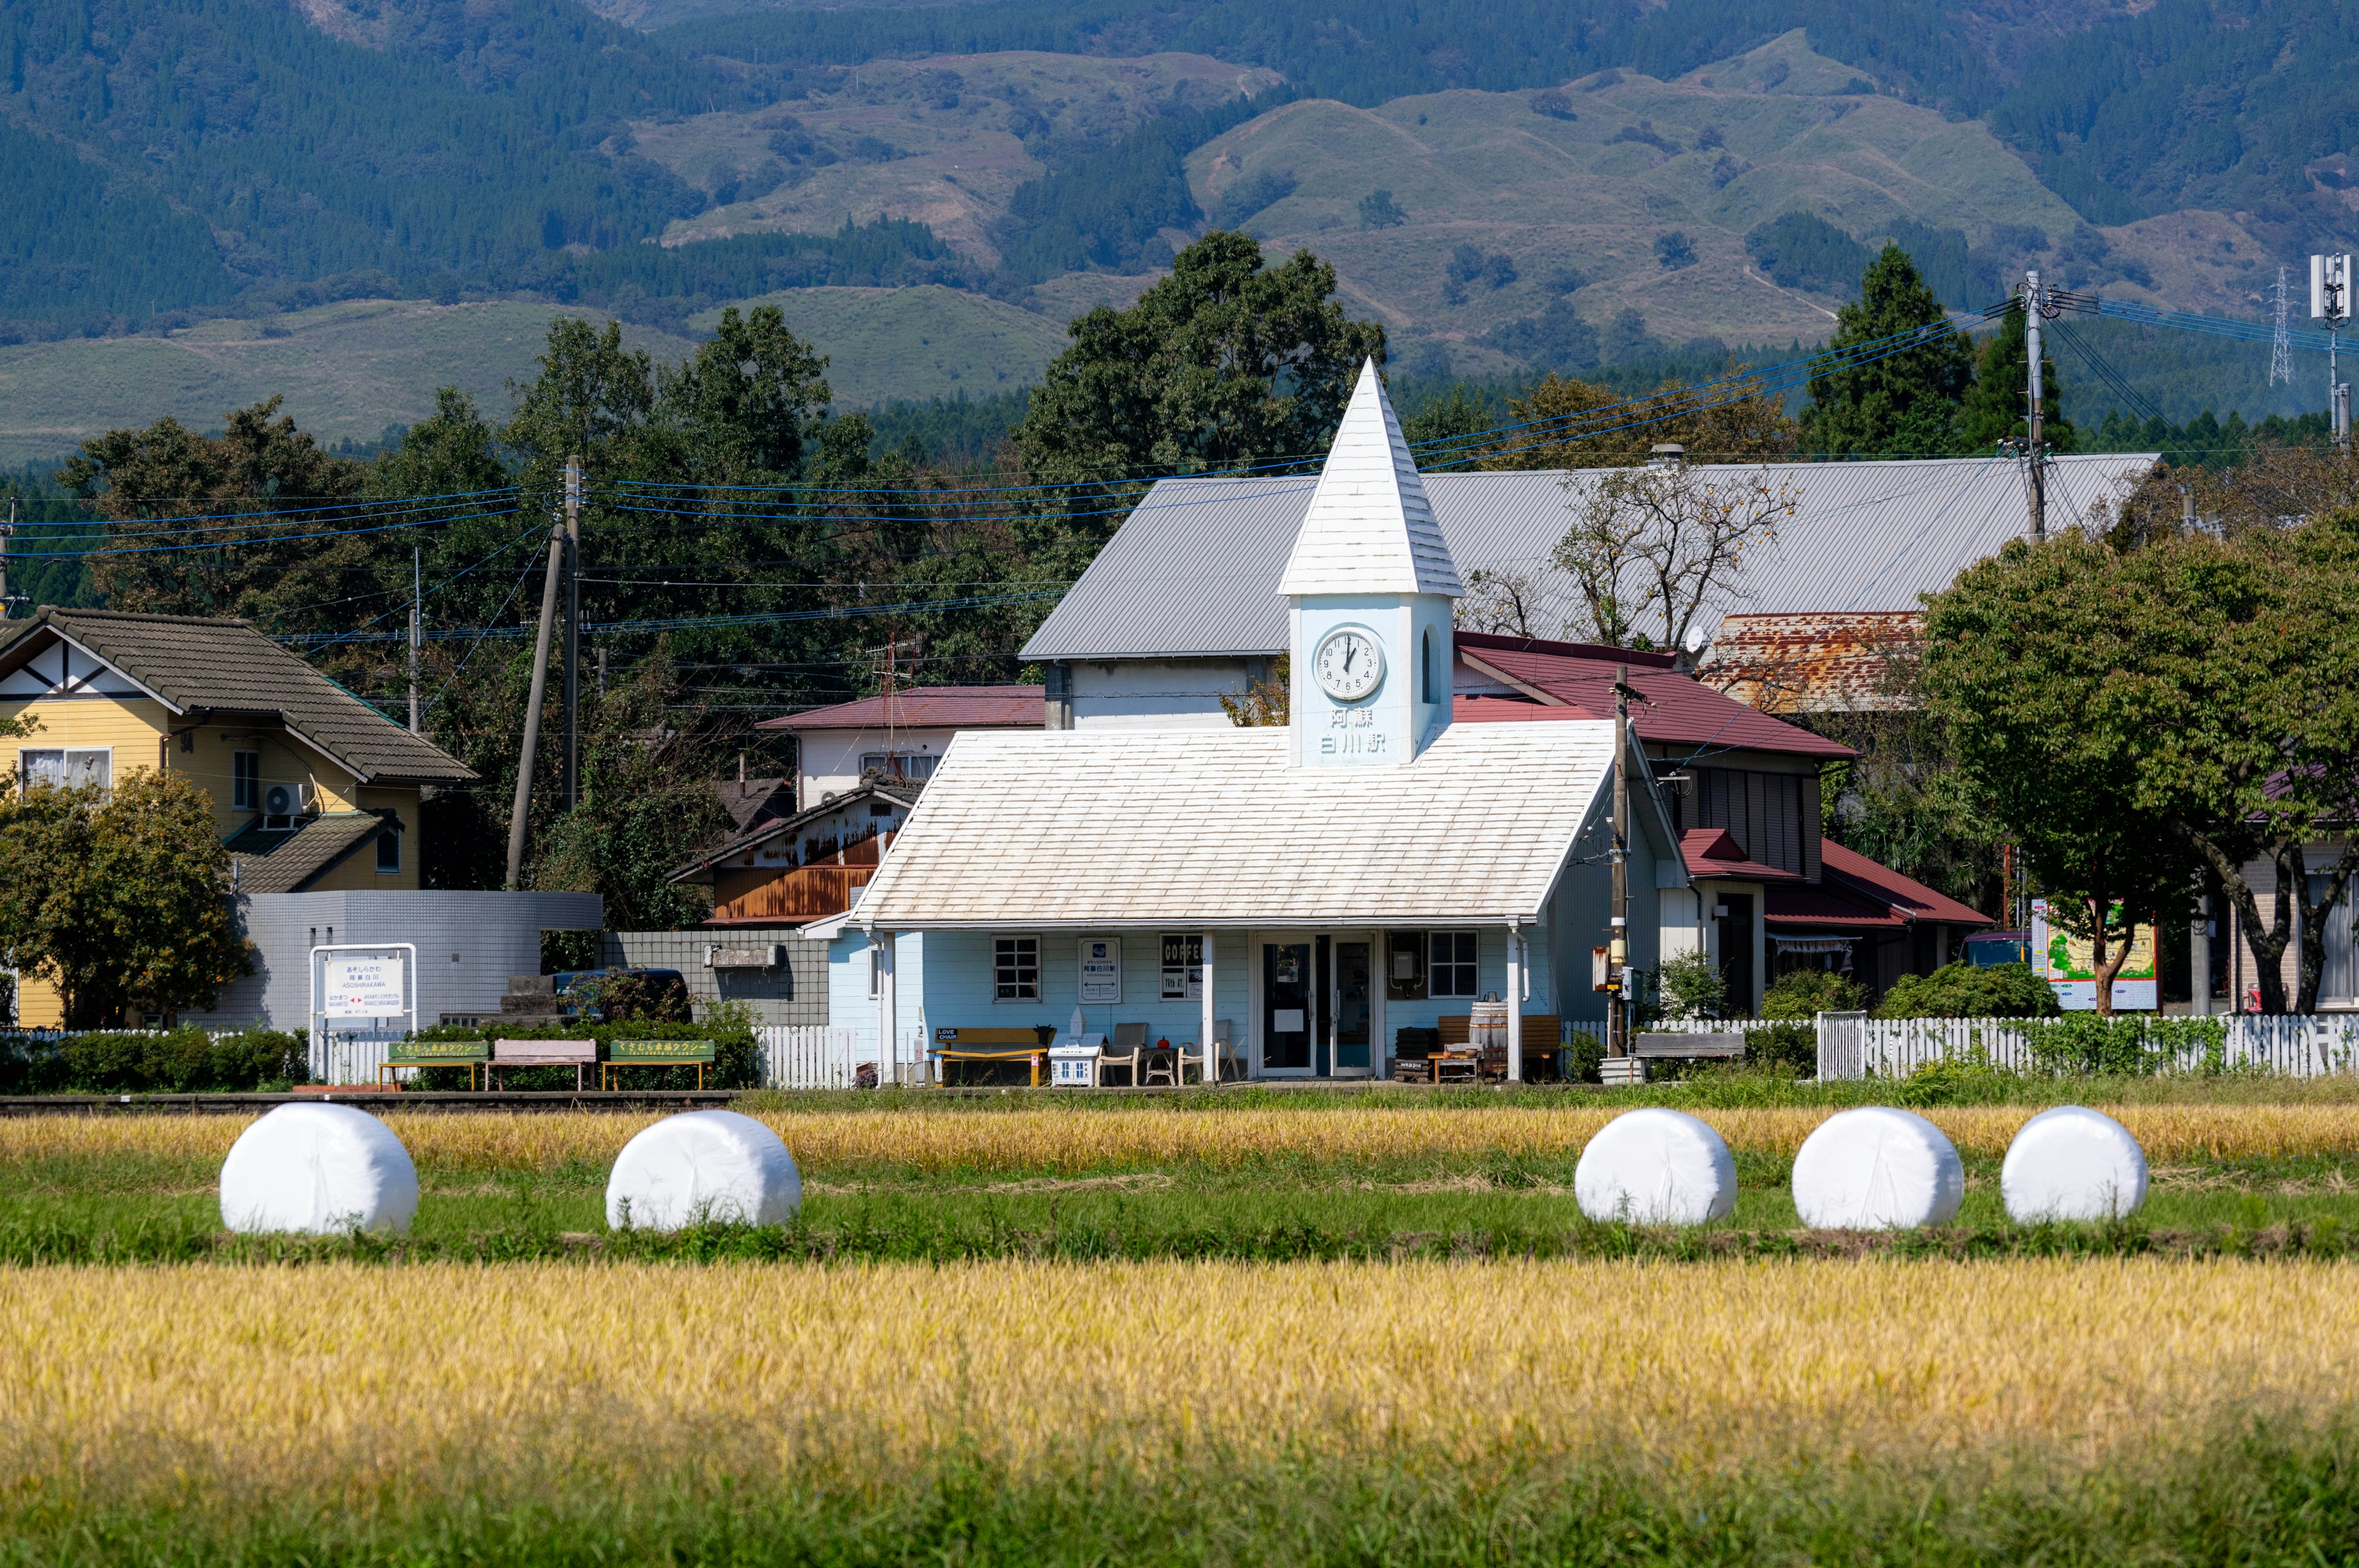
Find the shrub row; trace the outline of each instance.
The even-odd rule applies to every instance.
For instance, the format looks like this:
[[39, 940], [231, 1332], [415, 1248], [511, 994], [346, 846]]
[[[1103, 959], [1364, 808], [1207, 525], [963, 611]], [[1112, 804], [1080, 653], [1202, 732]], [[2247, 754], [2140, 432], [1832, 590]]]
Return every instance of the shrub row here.
[[215, 1038], [197, 1027], [159, 1032], [91, 1033], [48, 1039], [18, 1035], [0, 1043], [0, 1093], [244, 1092], [282, 1089], [309, 1080], [307, 1051], [301, 1035], [257, 1028]]

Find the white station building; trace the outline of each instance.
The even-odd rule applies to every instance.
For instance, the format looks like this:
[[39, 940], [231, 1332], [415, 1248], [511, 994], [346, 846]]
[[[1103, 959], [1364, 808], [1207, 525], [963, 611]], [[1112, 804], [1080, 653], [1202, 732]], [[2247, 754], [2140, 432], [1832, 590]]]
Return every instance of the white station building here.
[[[945, 1032], [1068, 1031], [1077, 1009], [1090, 1034], [1141, 1023], [1150, 1043], [1230, 1039], [1247, 1076], [1262, 1078], [1383, 1076], [1400, 1028], [1428, 1029], [1488, 998], [1506, 1003], [1511, 1076], [1556, 1052], [1557, 1027], [1534, 1039], [1527, 1021], [1602, 1031], [1606, 998], [1592, 988], [1592, 949], [1608, 940], [1614, 742], [1610, 721], [1452, 724], [1451, 605], [1462, 584], [1374, 365], [1364, 367], [1297, 535], [1278, 589], [1288, 607], [1291, 722], [1284, 727], [969, 731], [954, 739], [881, 870], [843, 923], [838, 946], [867, 1004], [906, 1078]], [[1630, 770], [1630, 963], [1655, 968], [1657, 890], [1690, 885], [1671, 819], [1643, 761]]]

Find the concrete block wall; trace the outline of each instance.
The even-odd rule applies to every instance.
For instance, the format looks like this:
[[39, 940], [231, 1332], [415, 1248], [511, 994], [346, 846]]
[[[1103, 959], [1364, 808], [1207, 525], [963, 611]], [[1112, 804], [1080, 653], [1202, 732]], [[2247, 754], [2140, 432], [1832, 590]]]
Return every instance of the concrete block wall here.
[[[677, 969], [685, 977], [692, 998], [700, 1006], [720, 1000], [742, 1000], [752, 1006], [758, 1023], [768, 1025], [824, 1025], [830, 1022], [826, 945], [800, 935], [794, 926], [606, 933], [602, 937], [602, 962], [604, 966]], [[718, 970], [706, 967], [706, 951], [714, 946], [736, 948], [784, 946], [788, 963], [772, 970]]]

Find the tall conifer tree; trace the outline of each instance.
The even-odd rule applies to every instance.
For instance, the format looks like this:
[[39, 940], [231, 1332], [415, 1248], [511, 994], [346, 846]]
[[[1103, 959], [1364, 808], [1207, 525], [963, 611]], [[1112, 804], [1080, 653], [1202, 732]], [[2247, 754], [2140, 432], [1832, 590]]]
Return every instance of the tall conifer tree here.
[[[1932, 331], [1924, 342], [1813, 377], [1801, 419], [1805, 446], [1828, 456], [1902, 457], [1938, 455], [1952, 449], [1958, 406], [1972, 382], [1972, 348], [1962, 331]], [[1830, 349], [1838, 351], [1875, 342], [1946, 320], [1946, 311], [1907, 253], [1889, 243], [1864, 274], [1860, 298], [1843, 308]]]

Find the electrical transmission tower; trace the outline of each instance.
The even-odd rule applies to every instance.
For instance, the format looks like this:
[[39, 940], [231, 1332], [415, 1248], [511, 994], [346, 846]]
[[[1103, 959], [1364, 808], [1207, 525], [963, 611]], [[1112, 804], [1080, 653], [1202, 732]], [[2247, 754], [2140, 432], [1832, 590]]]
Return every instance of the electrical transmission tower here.
[[2281, 265], [2275, 288], [2274, 330], [2268, 383], [2271, 387], [2280, 384], [2290, 384], [2293, 378], [2291, 361], [2289, 267]]

